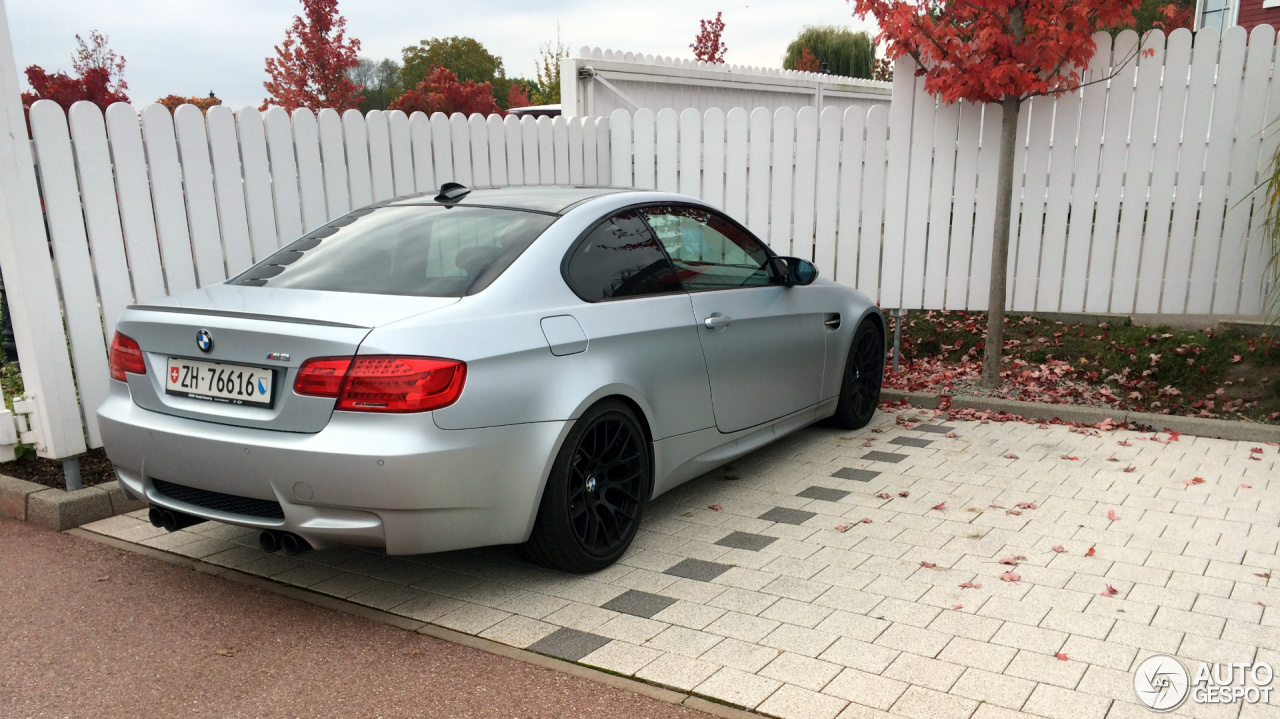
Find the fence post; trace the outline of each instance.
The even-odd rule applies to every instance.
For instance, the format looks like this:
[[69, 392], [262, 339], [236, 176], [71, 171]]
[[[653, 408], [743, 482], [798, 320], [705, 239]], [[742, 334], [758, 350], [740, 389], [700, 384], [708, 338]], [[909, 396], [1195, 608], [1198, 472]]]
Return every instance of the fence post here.
[[86, 449], [84, 431], [74, 383], [55, 277], [41, 210], [32, 152], [20, 97], [17, 73], [4, 3], [0, 0], [0, 270], [12, 315], [16, 345], [23, 362], [23, 376], [26, 398], [34, 400], [38, 408], [32, 429], [38, 430], [37, 454], [55, 459], [82, 454]]

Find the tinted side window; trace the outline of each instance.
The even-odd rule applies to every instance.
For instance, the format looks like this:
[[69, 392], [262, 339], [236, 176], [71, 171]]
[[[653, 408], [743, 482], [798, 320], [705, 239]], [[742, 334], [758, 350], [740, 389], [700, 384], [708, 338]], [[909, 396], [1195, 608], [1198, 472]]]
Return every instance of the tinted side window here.
[[625, 211], [598, 225], [575, 248], [567, 264], [567, 280], [573, 290], [584, 300], [593, 302], [603, 300], [680, 291], [681, 287], [669, 260], [637, 211]]
[[762, 244], [724, 217], [705, 209], [685, 206], [658, 206], [643, 208], [643, 213], [674, 263], [680, 280], [687, 291], [749, 287], [777, 284], [767, 267], [769, 254]]

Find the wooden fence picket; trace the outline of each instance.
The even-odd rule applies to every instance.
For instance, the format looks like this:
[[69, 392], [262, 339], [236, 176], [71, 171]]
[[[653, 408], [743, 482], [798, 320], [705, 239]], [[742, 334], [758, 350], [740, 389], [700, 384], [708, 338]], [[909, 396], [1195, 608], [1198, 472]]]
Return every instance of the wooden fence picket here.
[[195, 262], [198, 286], [205, 286], [223, 281], [227, 276], [221, 241], [206, 127], [203, 113], [192, 105], [183, 105], [172, 114], [181, 163], [182, 185], [189, 225], [191, 249]]
[[197, 283], [182, 185], [182, 180], [172, 116], [167, 108], [156, 103], [144, 108], [141, 114], [146, 160], [149, 170], [155, 222], [168, 293], [175, 294], [196, 288]]
[[325, 223], [329, 219], [322, 165], [318, 122], [314, 114], [308, 108], [300, 108], [293, 112], [291, 119], [296, 156], [302, 223], [302, 231], [309, 231]]
[[228, 107], [215, 106], [208, 109], [205, 118], [207, 129], [223, 254], [229, 276], [237, 274], [253, 264], [253, 255], [248, 223], [242, 169], [234, 115]]

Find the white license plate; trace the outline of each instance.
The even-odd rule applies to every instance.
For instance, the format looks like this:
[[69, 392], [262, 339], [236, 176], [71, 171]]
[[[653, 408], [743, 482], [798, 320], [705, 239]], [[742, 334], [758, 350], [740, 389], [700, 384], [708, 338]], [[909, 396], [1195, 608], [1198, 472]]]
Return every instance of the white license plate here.
[[207, 362], [196, 360], [170, 357], [168, 361], [165, 391], [169, 394], [200, 400], [250, 406], [271, 407], [273, 396], [273, 370], [257, 367]]

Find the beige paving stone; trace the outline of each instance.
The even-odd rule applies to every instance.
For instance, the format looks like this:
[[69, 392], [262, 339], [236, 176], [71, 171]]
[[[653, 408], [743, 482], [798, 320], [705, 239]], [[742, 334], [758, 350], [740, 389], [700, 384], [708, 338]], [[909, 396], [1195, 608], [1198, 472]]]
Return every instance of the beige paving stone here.
[[688, 692], [707, 679], [720, 668], [712, 663], [666, 652], [634, 673], [638, 678], [683, 690]]
[[1068, 638], [1060, 650], [1072, 660], [1119, 670], [1126, 670], [1132, 665], [1137, 652], [1136, 648], [1113, 642], [1075, 635]]
[[765, 637], [780, 626], [782, 622], [735, 612], [728, 612], [705, 627], [706, 632], [749, 642], [758, 643]]
[[783, 624], [772, 632], [760, 642], [764, 645], [787, 651], [795, 652], [812, 657], [817, 657], [838, 639], [836, 635], [787, 624]]
[[888, 711], [909, 687], [908, 683], [886, 678], [854, 669], [845, 669], [824, 688], [825, 693], [874, 708]]
[[990, 640], [1005, 621], [997, 618], [980, 616], [963, 611], [944, 611], [935, 618], [933, 622], [929, 624], [927, 628], [944, 633], [984, 642]]
[[993, 704], [1012, 709], [1020, 709], [1036, 687], [1036, 682], [970, 667], [966, 669], [950, 690], [952, 694], [980, 702]]
[[1088, 665], [1080, 661], [1060, 660], [1054, 655], [1021, 650], [1004, 670], [1004, 674], [1041, 683], [1046, 683], [1066, 689], [1074, 689], [1078, 684]]
[[695, 658], [701, 656], [721, 642], [726, 640], [721, 636], [679, 626], [668, 626], [659, 633], [647, 638], [643, 643], [645, 646], [667, 652], [676, 653]]
[[950, 663], [997, 673], [1002, 672], [1009, 664], [1017, 653], [1018, 649], [979, 641], [963, 637], [954, 637], [938, 656], [939, 659]]
[[638, 646], [617, 640], [613, 640], [582, 658], [581, 663], [625, 675], [633, 675], [642, 668], [663, 655], [660, 651]]
[[725, 638], [700, 655], [703, 660], [751, 673], [756, 673], [779, 655], [779, 650], [730, 638]]
[[892, 707], [892, 714], [917, 719], [966, 719], [971, 716], [978, 706], [977, 702], [959, 696], [946, 694], [917, 686], [910, 686]]
[[782, 683], [776, 680], [728, 667], [723, 667], [693, 690], [696, 693], [749, 709], [753, 709], [781, 687]]
[[819, 691], [831, 681], [844, 667], [791, 652], [782, 652], [758, 673], [763, 676], [815, 691]]
[[790, 685], [784, 685], [756, 708], [759, 712], [785, 719], [833, 719], [844, 709], [848, 702], [843, 699]]
[[901, 624], [894, 624], [887, 629], [873, 642], [879, 645], [928, 657], [936, 657], [953, 637], [942, 633]]
[[1103, 719], [1107, 716], [1112, 700], [1106, 698], [1066, 689], [1043, 683], [1036, 687], [1023, 707], [1023, 711], [1052, 719]]
[[945, 661], [918, 656], [904, 651], [882, 674], [886, 677], [944, 692], [948, 691], [964, 671], [965, 667]]
[[480, 634], [487, 629], [512, 615], [506, 612], [477, 605], [466, 604], [431, 622], [446, 628], [469, 634]]
[[1056, 653], [1069, 636], [1064, 632], [1036, 627], [1032, 627], [1012, 622], [1005, 622], [991, 639], [993, 644], [1016, 648], [1029, 647], [1035, 647], [1039, 650]]
[[847, 637], [842, 637], [826, 650], [818, 658], [843, 666], [875, 674], [881, 674], [901, 653], [897, 650], [872, 644]]
[[481, 632], [481, 636], [505, 644], [521, 648], [526, 648], [556, 631], [557, 627], [528, 617], [517, 615], [512, 615]]

